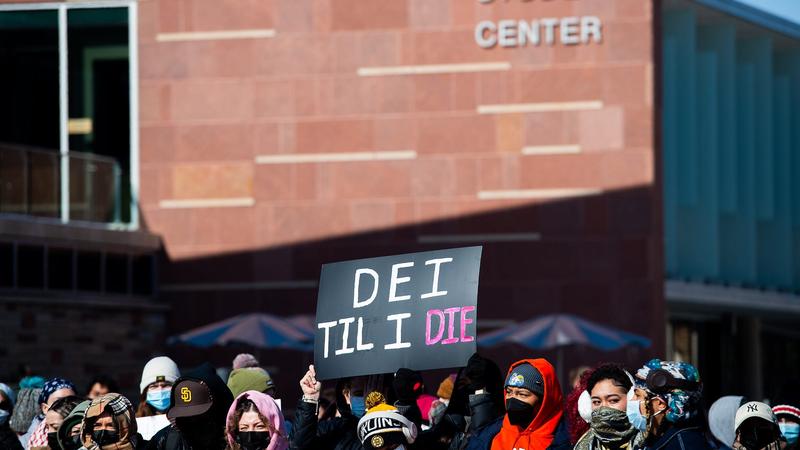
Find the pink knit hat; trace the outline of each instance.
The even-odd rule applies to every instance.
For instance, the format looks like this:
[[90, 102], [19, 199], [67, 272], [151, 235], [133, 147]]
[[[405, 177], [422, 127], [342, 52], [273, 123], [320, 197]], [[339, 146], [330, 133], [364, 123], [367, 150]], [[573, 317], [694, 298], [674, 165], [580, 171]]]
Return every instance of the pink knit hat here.
[[233, 369], [247, 368], [254, 367], [259, 367], [259, 362], [252, 354], [246, 353], [241, 353], [236, 356], [233, 361]]

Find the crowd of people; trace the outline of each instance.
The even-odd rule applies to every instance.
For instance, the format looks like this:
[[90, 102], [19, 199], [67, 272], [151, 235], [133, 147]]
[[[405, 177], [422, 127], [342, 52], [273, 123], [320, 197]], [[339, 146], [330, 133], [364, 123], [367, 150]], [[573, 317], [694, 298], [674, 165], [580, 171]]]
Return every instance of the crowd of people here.
[[174, 361], [164, 355], [150, 360], [143, 368], [136, 405], [123, 395], [110, 377], [97, 377], [81, 396], [73, 383], [63, 378], [24, 377], [14, 388], [0, 382], [0, 450], [179, 450], [390, 449], [593, 450], [784, 449], [797, 450], [800, 427], [800, 405], [796, 399], [780, 399], [771, 406], [739, 396], [726, 396], [716, 400], [706, 412], [701, 379], [696, 368], [685, 362], [653, 360], [630, 372], [620, 365], [608, 363], [584, 370], [565, 397], [552, 365], [546, 359], [525, 359], [512, 364], [504, 373], [494, 361], [475, 353], [466, 366], [442, 380], [434, 389], [427, 389], [420, 373], [403, 367], [394, 373], [341, 379], [323, 391], [312, 364], [299, 383], [300, 400], [291, 418], [284, 416], [271, 376], [251, 354], [241, 354], [235, 358], [226, 382], [209, 363], [182, 374]]

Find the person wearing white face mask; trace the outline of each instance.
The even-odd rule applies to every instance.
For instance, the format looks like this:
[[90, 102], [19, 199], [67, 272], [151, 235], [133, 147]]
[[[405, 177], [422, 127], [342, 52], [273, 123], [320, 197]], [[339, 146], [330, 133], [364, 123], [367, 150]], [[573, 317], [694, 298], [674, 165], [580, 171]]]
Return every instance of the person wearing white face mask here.
[[139, 432], [146, 441], [170, 423], [165, 414], [170, 406], [170, 396], [172, 385], [180, 376], [180, 372], [175, 362], [167, 356], [161, 356], [152, 359], [145, 365], [140, 383], [140, 401], [136, 411], [136, 419]]
[[700, 406], [702, 395], [702, 385], [696, 368], [690, 364], [683, 362], [653, 359], [636, 372], [634, 383], [635, 389], [634, 401], [629, 402], [632, 406], [640, 402], [638, 412], [633, 408], [628, 409], [630, 421], [640, 429], [644, 423], [645, 433], [644, 450], [711, 450], [711, 446], [703, 433], [703, 421]]
[[640, 446], [643, 439], [642, 433], [633, 426], [627, 417], [627, 408], [630, 400], [633, 396], [632, 388], [633, 384], [631, 376], [618, 365], [610, 364], [604, 364], [593, 370], [587, 381], [587, 388], [579, 401], [579, 407], [581, 415], [590, 425], [590, 429], [578, 440], [574, 450], [599, 450], [632, 449]]

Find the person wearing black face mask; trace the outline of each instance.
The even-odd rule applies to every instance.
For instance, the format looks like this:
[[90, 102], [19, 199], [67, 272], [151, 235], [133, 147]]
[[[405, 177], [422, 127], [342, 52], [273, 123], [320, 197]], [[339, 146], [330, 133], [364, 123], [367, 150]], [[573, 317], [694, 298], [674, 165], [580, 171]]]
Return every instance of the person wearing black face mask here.
[[57, 433], [66, 417], [82, 400], [79, 396], [68, 396], [57, 400], [52, 404], [45, 415], [45, 430], [47, 434], [47, 448], [54, 450], [62, 450], [57, 437]]
[[443, 414], [442, 420], [431, 429], [423, 432], [417, 442], [417, 447], [428, 449], [471, 450], [483, 450], [490, 447], [493, 439], [501, 429], [505, 413], [504, 402], [504, 382], [505, 378], [497, 363], [476, 353], [470, 357], [466, 367], [460, 370], [455, 380], [450, 402]]
[[510, 367], [505, 383], [506, 414], [501, 429], [492, 442], [491, 450], [506, 450], [514, 448], [522, 448], [528, 450], [566, 450], [571, 448], [566, 425], [563, 419], [563, 402], [562, 393], [552, 365], [544, 359], [529, 359], [516, 362]]
[[170, 407], [167, 412], [167, 416], [174, 424], [163, 429], [154, 435], [147, 445], [147, 450], [222, 450], [226, 447], [225, 432], [227, 411], [233, 401], [232, 393], [210, 364], [206, 363], [196, 369], [186, 373], [172, 385], [170, 396]]
[[753, 401], [744, 404], [737, 411], [735, 418], [735, 433], [736, 437], [733, 446], [733, 450], [780, 450], [782, 444], [780, 431], [777, 418], [769, 406], [760, 402]]
[[91, 403], [91, 400], [87, 400], [80, 403], [76, 406], [72, 410], [63, 421], [57, 432], [57, 437], [61, 450], [79, 450], [83, 445], [80, 434], [80, 428], [85, 416], [86, 411]]
[[229, 450], [286, 450], [289, 446], [285, 425], [284, 418], [274, 399], [269, 395], [256, 391], [245, 391], [236, 398], [228, 413], [226, 433]]
[[136, 450], [140, 448], [142, 440], [137, 431], [137, 426], [134, 416], [133, 406], [129, 400], [120, 394], [112, 393], [100, 396], [92, 401], [86, 411], [81, 428], [80, 434], [84, 447], [88, 450]]

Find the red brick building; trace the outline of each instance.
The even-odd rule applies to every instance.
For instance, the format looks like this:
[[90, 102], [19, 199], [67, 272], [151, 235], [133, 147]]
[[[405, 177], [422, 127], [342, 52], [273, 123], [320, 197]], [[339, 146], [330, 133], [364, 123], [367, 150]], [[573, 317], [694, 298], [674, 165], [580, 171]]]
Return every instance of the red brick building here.
[[[171, 307], [164, 334], [171, 334], [246, 311], [263, 311], [278, 315], [313, 314], [320, 263], [462, 245], [484, 245], [478, 313], [481, 330], [547, 313], [572, 313], [652, 338], [653, 348], [600, 355], [587, 348], [567, 352], [567, 366], [608, 357], [636, 364], [664, 349], [663, 255], [661, 227], [655, 67], [659, 7], [642, 0], [199, 0], [108, 1], [45, 4], [67, 10], [67, 25], [75, 5], [94, 8], [111, 6], [128, 10], [131, 121], [130, 160], [123, 164], [132, 186], [130, 226], [160, 236], [163, 247], [155, 301]], [[508, 348], [494, 353], [504, 363], [531, 351]], [[186, 349], [169, 349], [188, 365], [202, 357]], [[279, 354], [298, 367], [306, 355]], [[213, 354], [222, 365], [232, 354]], [[292, 390], [294, 373], [281, 385]], [[267, 364], [284, 370], [280, 360]]]
[[147, 229], [162, 236], [169, 262], [162, 266], [161, 294], [172, 306], [171, 330], [179, 331], [240, 312], [258, 310], [283, 315], [314, 313], [319, 264], [338, 260], [480, 243], [484, 245], [479, 317], [486, 326], [552, 312], [572, 312], [653, 338], [654, 349], [630, 354], [632, 364], [660, 351], [663, 344], [662, 267], [654, 127], [654, 13], [651, 2], [567, 0], [534, 1], [420, 0], [383, 2], [290, 0], [229, 5], [216, 1], [140, 2], [141, 211]]

